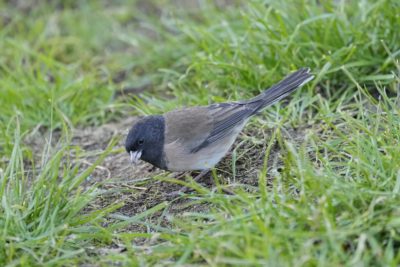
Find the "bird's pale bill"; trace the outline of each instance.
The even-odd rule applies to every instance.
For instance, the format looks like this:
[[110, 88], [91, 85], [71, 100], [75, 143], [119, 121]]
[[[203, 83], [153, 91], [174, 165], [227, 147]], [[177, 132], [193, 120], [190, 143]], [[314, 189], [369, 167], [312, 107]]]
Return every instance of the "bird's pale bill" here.
[[130, 159], [131, 163], [136, 164], [137, 164], [141, 157], [142, 153], [142, 151], [130, 151]]

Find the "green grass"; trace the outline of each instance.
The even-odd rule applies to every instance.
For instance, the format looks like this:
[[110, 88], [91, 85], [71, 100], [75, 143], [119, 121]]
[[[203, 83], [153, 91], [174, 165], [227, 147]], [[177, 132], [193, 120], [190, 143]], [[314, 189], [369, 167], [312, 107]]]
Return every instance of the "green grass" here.
[[[71, 1], [20, 5], [0, 1], [0, 119], [0, 262], [2, 266], [74, 265], [89, 263], [106, 266], [112, 263], [124, 265], [182, 264], [256, 266], [330, 266], [367, 265], [396, 266], [400, 264], [400, 118], [399, 89], [400, 21], [398, 1], [339, 1], [335, 4], [327, 1], [230, 1], [229, 5], [222, 7], [210, 1], [199, 1], [196, 7], [164, 1], [138, 1], [95, 1], [75, 3]], [[250, 191], [241, 186], [234, 187], [232, 196], [220, 189], [227, 186], [224, 177], [215, 175], [217, 190], [194, 185], [202, 194], [186, 195], [189, 211], [175, 215], [170, 211], [177, 203], [173, 201], [161, 202], [141, 213], [126, 217], [117, 210], [125, 204], [119, 200], [98, 210], [87, 208], [99, 197], [107, 195], [98, 185], [87, 188], [83, 183], [107, 154], [119, 153], [111, 144], [88, 169], [79, 163], [83, 156], [80, 146], [71, 145], [71, 129], [123, 119], [128, 116], [164, 112], [178, 107], [241, 99], [255, 95], [291, 71], [308, 65], [316, 75], [313, 82], [294, 94], [291, 100], [274, 106], [252, 121], [248, 127], [258, 134], [243, 137], [245, 142], [265, 144], [264, 164], [259, 165], [258, 185]], [[26, 136], [38, 130], [45, 133], [42, 138], [51, 139], [53, 130], [62, 132], [62, 138], [54, 145], [42, 148], [42, 156], [25, 142]], [[283, 155], [280, 169], [271, 159], [277, 146]], [[140, 95], [134, 97], [125, 93], [128, 88], [145, 89]], [[197, 205], [205, 205], [211, 210], [207, 213], [196, 211]], [[145, 231], [129, 230], [129, 226], [142, 226]], [[302, 138], [290, 138], [294, 132]], [[159, 221], [147, 219], [159, 216]], [[239, 157], [245, 152], [237, 151]], [[120, 252], [116, 247], [126, 248]]]

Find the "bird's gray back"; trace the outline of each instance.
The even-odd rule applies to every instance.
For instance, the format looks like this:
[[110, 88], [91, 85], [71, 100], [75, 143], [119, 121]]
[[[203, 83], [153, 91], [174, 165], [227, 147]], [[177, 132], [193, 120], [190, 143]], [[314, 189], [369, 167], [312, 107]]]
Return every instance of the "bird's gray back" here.
[[200, 143], [207, 138], [208, 133], [212, 130], [213, 124], [213, 119], [208, 112], [207, 107], [190, 107], [192, 108], [187, 108], [176, 110], [169, 112], [164, 115], [166, 127], [165, 132], [166, 139], [164, 143], [169, 144], [177, 141], [186, 143], [187, 148], [194, 147]]

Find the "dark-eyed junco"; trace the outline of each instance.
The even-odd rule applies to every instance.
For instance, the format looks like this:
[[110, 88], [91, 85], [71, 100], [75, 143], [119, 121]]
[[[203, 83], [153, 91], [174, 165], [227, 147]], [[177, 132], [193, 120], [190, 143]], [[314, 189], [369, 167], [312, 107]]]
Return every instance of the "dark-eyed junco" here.
[[162, 169], [173, 171], [206, 170], [215, 166], [228, 151], [236, 138], [245, 125], [249, 118], [258, 113], [265, 108], [285, 97], [309, 81], [313, 79], [308, 68], [302, 68], [286, 77], [281, 81], [252, 99], [243, 101], [214, 104], [207, 106], [190, 107], [176, 110], [160, 115], [146, 116], [133, 125], [126, 139], [125, 147], [130, 156], [132, 162], [136, 162], [140, 159]]

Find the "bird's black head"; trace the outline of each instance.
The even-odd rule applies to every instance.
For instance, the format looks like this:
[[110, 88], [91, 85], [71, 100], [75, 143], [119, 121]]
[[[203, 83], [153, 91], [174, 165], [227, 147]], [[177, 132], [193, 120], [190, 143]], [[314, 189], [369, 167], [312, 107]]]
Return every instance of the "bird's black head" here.
[[125, 146], [126, 150], [130, 155], [132, 162], [136, 162], [141, 159], [154, 165], [157, 167], [164, 169], [166, 168], [164, 159], [163, 154], [164, 141], [165, 121], [162, 115], [156, 116], [148, 116], [136, 122], [130, 130], [126, 139]]

